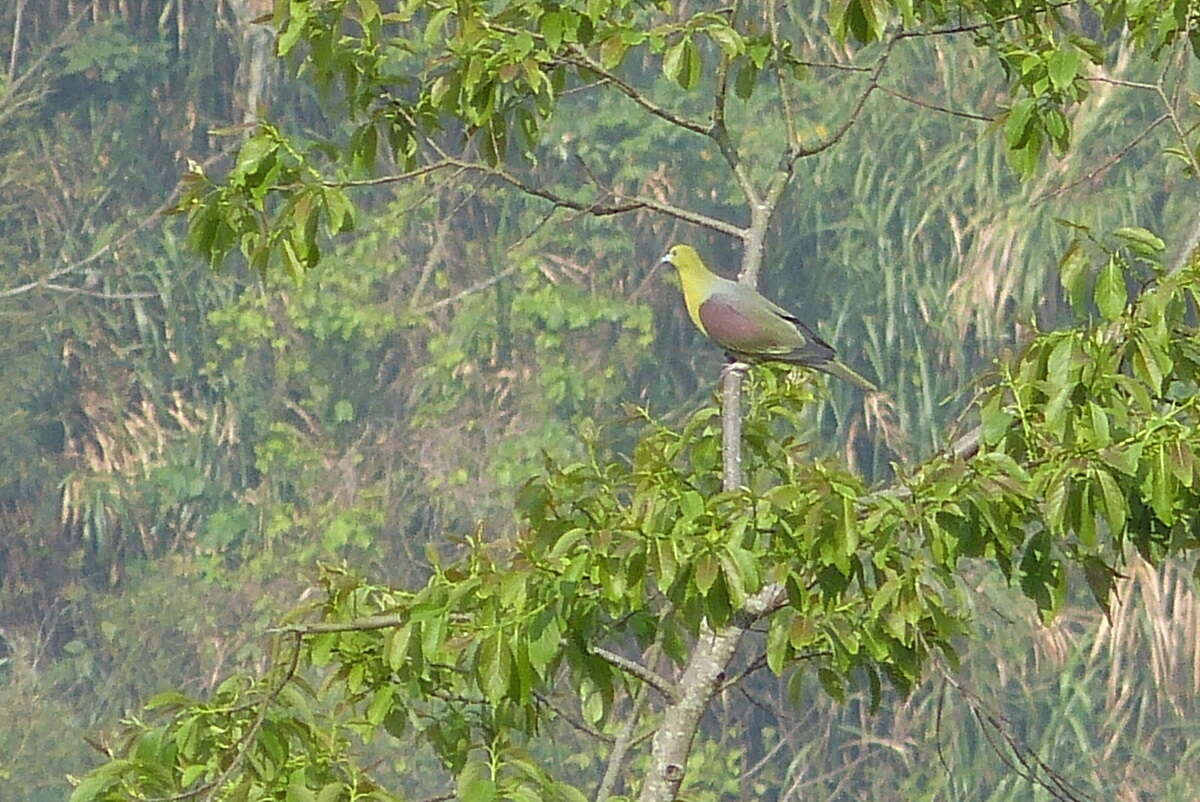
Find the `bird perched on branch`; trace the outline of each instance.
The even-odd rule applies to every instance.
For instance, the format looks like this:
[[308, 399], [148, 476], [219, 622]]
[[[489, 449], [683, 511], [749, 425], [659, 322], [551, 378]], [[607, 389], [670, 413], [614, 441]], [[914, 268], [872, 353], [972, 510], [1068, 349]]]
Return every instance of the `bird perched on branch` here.
[[835, 349], [817, 336], [806, 324], [753, 289], [715, 274], [705, 266], [695, 249], [687, 245], [674, 245], [660, 261], [673, 265], [677, 270], [689, 316], [700, 331], [725, 349], [730, 357], [750, 363], [772, 361], [812, 368], [847, 381], [868, 392], [878, 392], [877, 387], [837, 359]]

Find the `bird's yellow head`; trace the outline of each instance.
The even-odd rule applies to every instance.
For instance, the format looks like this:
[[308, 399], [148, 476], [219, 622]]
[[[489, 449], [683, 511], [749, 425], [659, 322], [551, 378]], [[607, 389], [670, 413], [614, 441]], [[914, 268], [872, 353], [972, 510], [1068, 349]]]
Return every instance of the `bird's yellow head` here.
[[672, 264], [677, 270], [682, 278], [689, 277], [698, 277], [709, 272], [703, 263], [695, 249], [688, 245], [678, 244], [671, 247], [662, 258], [661, 262]]

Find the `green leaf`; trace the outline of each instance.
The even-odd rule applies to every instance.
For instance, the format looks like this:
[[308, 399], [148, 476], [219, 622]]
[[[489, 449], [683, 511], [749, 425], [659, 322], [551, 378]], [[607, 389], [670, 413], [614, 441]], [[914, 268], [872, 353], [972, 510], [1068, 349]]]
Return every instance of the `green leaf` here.
[[664, 76], [677, 83], [682, 83], [681, 78], [683, 72], [686, 68], [685, 63], [685, 48], [690, 38], [684, 37], [665, 50], [662, 63], [662, 69]]
[[767, 639], [767, 663], [770, 670], [777, 676], [781, 676], [788, 651], [790, 632], [790, 627], [785, 624], [783, 616], [778, 614], [772, 617]]
[[853, 37], [862, 44], [868, 44], [878, 38], [878, 18], [874, 9], [873, 0], [849, 0], [845, 12], [845, 25]]
[[690, 35], [686, 40], [684, 51], [684, 64], [685, 68], [679, 79], [680, 86], [686, 91], [690, 91], [696, 87], [699, 82], [701, 70], [701, 61], [700, 50]]
[[500, 703], [504, 698], [508, 690], [512, 665], [511, 652], [500, 631], [496, 631], [484, 638], [477, 655], [476, 669], [481, 689], [488, 700], [494, 704]]
[[1116, 572], [1101, 559], [1094, 557], [1088, 557], [1083, 560], [1083, 567], [1085, 578], [1094, 598], [1104, 611], [1107, 617], [1110, 613], [1110, 603], [1115, 584]]
[[1163, 240], [1145, 228], [1137, 227], [1123, 227], [1112, 231], [1113, 235], [1126, 240], [1135, 250], [1147, 255], [1160, 254], [1165, 251], [1166, 246]]
[[557, 51], [563, 40], [565, 25], [563, 13], [556, 11], [548, 11], [542, 15], [539, 24], [540, 31], [546, 42], [547, 48], [551, 51]]
[[726, 25], [717, 24], [711, 26], [706, 29], [707, 34], [719, 45], [727, 58], [732, 59], [741, 54], [745, 51], [745, 44], [740, 34]]
[[1151, 388], [1155, 394], [1160, 393], [1163, 379], [1163, 375], [1151, 345], [1139, 336], [1135, 341], [1135, 348], [1132, 360], [1135, 374], [1139, 378]]
[[193, 783], [207, 771], [209, 767], [205, 764], [193, 764], [184, 769], [180, 778], [180, 787], [185, 789]]
[[310, 7], [307, 3], [299, 2], [291, 2], [289, 10], [289, 18], [286, 27], [277, 39], [276, 52], [280, 58], [285, 57], [294, 47], [298, 42], [308, 21], [310, 14]]
[[1005, 125], [1005, 134], [1008, 145], [1011, 150], [1018, 150], [1026, 144], [1030, 135], [1032, 118], [1035, 107], [1035, 100], [1031, 98], [1022, 98], [1013, 105], [1009, 112]]
[[1116, 320], [1124, 311], [1127, 300], [1127, 293], [1124, 276], [1120, 263], [1115, 257], [1111, 257], [1098, 276], [1094, 292], [1094, 300], [1102, 316], [1109, 321]]
[[720, 566], [719, 561], [710, 553], [705, 553], [697, 560], [695, 571], [695, 580], [697, 588], [702, 595], [707, 595], [716, 580]]
[[735, 93], [741, 100], [747, 100], [752, 96], [757, 80], [759, 70], [752, 62], [745, 62], [740, 68], [737, 74], [735, 85]]
[[1108, 415], [1101, 406], [1094, 401], [1088, 402], [1093, 438], [1092, 446], [1096, 448], [1105, 448], [1110, 444], [1111, 440]]
[[344, 787], [342, 783], [334, 781], [325, 785], [317, 795], [316, 802], [340, 802], [343, 796]]
[[245, 141], [240, 149], [233, 173], [244, 178], [255, 173], [264, 160], [269, 156], [274, 154], [278, 147], [278, 143], [273, 138], [260, 134]]
[[606, 69], [614, 69], [620, 65], [627, 51], [628, 46], [620, 35], [612, 35], [604, 40], [600, 47], [600, 57], [602, 66]]
[[390, 684], [386, 684], [376, 689], [366, 712], [366, 718], [372, 725], [379, 726], [391, 711], [395, 687]]
[[1112, 474], [1103, 469], [1095, 469], [1095, 477], [1099, 486], [1104, 508], [1104, 512], [1111, 536], [1115, 538], [1120, 538], [1124, 531], [1128, 511], [1126, 499]]
[[76, 787], [69, 798], [69, 802], [91, 802], [116, 782], [118, 778], [110, 775], [93, 773], [81, 781]]
[[1074, 240], [1061, 259], [1059, 264], [1060, 276], [1060, 283], [1066, 293], [1071, 306], [1077, 314], [1083, 313], [1085, 309], [1089, 261], [1079, 242]]
[[1165, 446], [1168, 463], [1172, 473], [1180, 484], [1188, 488], [1192, 487], [1194, 475], [1194, 459], [1191, 450], [1184, 442], [1176, 441]]
[[830, 696], [839, 704], [845, 702], [846, 692], [845, 682], [841, 675], [827, 668], [823, 667], [818, 669], [818, 678], [822, 686]]
[[1015, 418], [1014, 414], [1002, 408], [1003, 397], [1001, 393], [996, 392], [981, 409], [981, 416], [982, 434], [985, 444], [992, 445], [997, 444], [1007, 431]]
[[181, 693], [174, 691], [166, 691], [153, 695], [145, 704], [145, 710], [154, 710], [165, 707], [181, 707], [193, 704], [193, 700], [189, 697]]
[[493, 802], [497, 797], [496, 783], [489, 779], [477, 778], [459, 785], [458, 790], [458, 799], [462, 802]]
[[404, 665], [408, 658], [408, 650], [412, 629], [411, 625], [405, 625], [392, 630], [385, 639], [385, 658], [388, 665], [393, 671], [399, 670]]
[[1061, 91], [1069, 87], [1078, 73], [1080, 65], [1080, 58], [1078, 52], [1074, 50], [1065, 51], [1061, 50], [1051, 54], [1047, 61], [1047, 73], [1052, 85], [1056, 90]]
[[435, 46], [444, 39], [443, 29], [448, 18], [453, 11], [453, 6], [447, 6], [434, 13], [430, 18], [424, 34], [424, 41], [427, 47], [431, 47]]
[[682, 515], [682, 520], [685, 522], [691, 521], [700, 516], [704, 511], [704, 498], [698, 493], [691, 490], [687, 490], [680, 495], [679, 502]]

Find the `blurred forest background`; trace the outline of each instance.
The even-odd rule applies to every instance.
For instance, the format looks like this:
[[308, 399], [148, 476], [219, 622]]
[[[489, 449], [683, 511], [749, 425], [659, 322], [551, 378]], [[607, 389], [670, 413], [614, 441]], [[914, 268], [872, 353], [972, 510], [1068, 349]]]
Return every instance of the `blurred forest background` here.
[[[102, 759], [88, 741], [166, 686], [204, 694], [230, 672], [263, 662], [262, 632], [309, 590], [320, 563], [349, 563], [382, 583], [420, 580], [430, 549], [446, 552], [478, 526], [499, 533], [512, 521], [513, 491], [551, 455], [563, 459], [581, 448], [576, 434], [600, 426], [620, 449], [629, 404], [675, 421], [712, 395], [722, 356], [691, 329], [674, 285], [654, 266], [668, 244], [690, 240], [727, 276], [737, 261], [728, 241], [643, 213], [597, 219], [551, 208], [468, 175], [357, 189], [358, 225], [305, 276], [260, 275], [234, 263], [217, 273], [189, 251], [181, 219], [165, 216], [189, 159], [222, 171], [249, 121], [263, 117], [318, 140], [340, 135], [338, 105], [274, 61], [272, 30], [254, 22], [271, 4], [253, 0], [8, 0], [0, 10], [0, 721], [0, 799], [64, 800], [71, 782]], [[1098, 84], [1076, 115], [1073, 149], [1019, 183], [996, 130], [1000, 69], [969, 41], [944, 40], [893, 54], [886, 93], [875, 93], [847, 140], [800, 165], [799, 189], [785, 198], [769, 241], [763, 291], [797, 311], [894, 396], [894, 408], [864, 409], [861, 394], [840, 385], [810, 409], [813, 449], [841, 453], [867, 477], [887, 478], [889, 461], [917, 458], [941, 447], [970, 398], [971, 380], [1033, 328], [1066, 320], [1057, 263], [1077, 229], [1143, 225], [1183, 247], [1200, 211], [1193, 183], [1162, 151], [1169, 142], [1152, 94]], [[996, 575], [975, 576], [981, 637], [969, 644], [956, 686], [939, 677], [873, 716], [862, 698], [839, 706], [815, 689], [794, 709], [772, 679], [758, 682], [758, 722], [779, 744], [770, 761], [743, 763], [748, 702], [730, 697], [709, 724], [719, 736], [693, 756], [694, 799], [1042, 799], [1011, 769], [997, 723], [1067, 779], [1122, 775], [1111, 799], [1193, 799], [1199, 786], [1200, 608], [1187, 570], [1132, 570], [1110, 619], [1084, 595], [1048, 628]], [[693, 207], [724, 213], [739, 202], [714, 153], [616, 103], [580, 94], [556, 120], [534, 172], [544, 185], [568, 185], [593, 168], [641, 195], [685, 197]], [[814, 139], [840, 119], [854, 95], [833, 71], [813, 70], [799, 104]], [[823, 49], [819, 3], [790, 2], [788, 13]], [[969, 112], [973, 118], [917, 107], [903, 95]], [[588, 166], [564, 160], [554, 143], [571, 141]], [[764, 126], [751, 133], [773, 151], [783, 133]], [[663, 153], [687, 159], [686, 171], [667, 170]], [[402, 777], [419, 759], [391, 754]]]

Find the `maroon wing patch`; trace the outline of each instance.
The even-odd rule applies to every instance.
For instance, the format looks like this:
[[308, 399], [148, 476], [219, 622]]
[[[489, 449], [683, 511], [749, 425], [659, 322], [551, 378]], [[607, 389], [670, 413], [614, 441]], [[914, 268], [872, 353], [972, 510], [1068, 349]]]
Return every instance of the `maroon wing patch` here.
[[[734, 304], [715, 294], [701, 304], [698, 311], [701, 322], [711, 338], [730, 352], [752, 358], [776, 360], [801, 364], [821, 364], [833, 358], [834, 349], [812, 334], [810, 329], [801, 322], [795, 338], [797, 344], [790, 350], [781, 350], [788, 344], [780, 342], [779, 331], [772, 332], [744, 315]], [[795, 321], [788, 320], [788, 326], [794, 325]]]
[[778, 347], [779, 342], [772, 342], [768, 332], [747, 317], [732, 303], [717, 295], [713, 295], [701, 304], [698, 311], [701, 322], [711, 338], [729, 350], [745, 353], [754, 353], [774, 346]]

